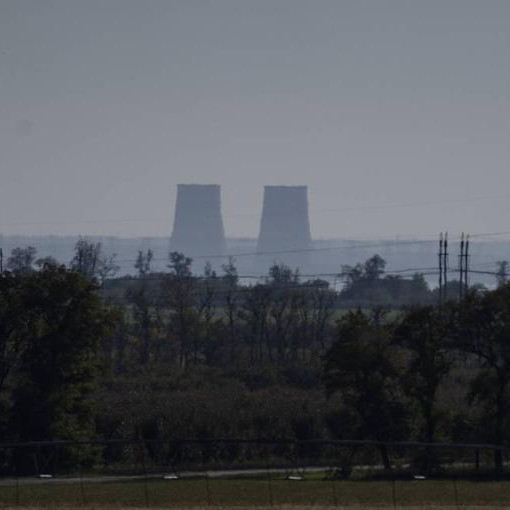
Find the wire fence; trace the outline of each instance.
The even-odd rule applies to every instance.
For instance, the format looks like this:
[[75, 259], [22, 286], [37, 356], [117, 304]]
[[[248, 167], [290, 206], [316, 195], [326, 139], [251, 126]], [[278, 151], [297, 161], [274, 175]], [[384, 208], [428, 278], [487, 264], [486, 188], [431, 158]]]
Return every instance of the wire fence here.
[[59, 506], [98, 505], [201, 507], [210, 506], [278, 506], [285, 505], [330, 506], [361, 505], [372, 506], [445, 505], [458, 507], [468, 504], [510, 505], [510, 449], [491, 445], [404, 443], [388, 443], [372, 441], [326, 441], [246, 440], [217, 439], [211, 440], [64, 441], [0, 444], [0, 506]]

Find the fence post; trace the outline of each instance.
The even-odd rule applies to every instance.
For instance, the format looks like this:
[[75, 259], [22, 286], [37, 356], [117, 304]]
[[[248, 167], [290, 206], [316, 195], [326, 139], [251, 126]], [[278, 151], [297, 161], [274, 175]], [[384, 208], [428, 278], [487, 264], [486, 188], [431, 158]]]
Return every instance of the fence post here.
[[86, 500], [84, 487], [83, 478], [83, 470], [81, 462], [80, 465], [80, 488], [82, 499], [82, 504], [85, 505], [86, 505]]
[[336, 474], [336, 470], [334, 465], [330, 469], [330, 478], [332, 490], [333, 500], [333, 504], [336, 508], [338, 505], [338, 501], [335, 482]]
[[141, 441], [140, 446], [142, 450], [142, 460], [144, 476], [144, 486], [145, 506], [148, 507], [149, 505], [149, 495], [148, 480], [148, 476], [146, 462], [145, 449], [145, 445]]
[[455, 506], [458, 510], [459, 508], [459, 503], [458, 490], [456, 477], [455, 476], [452, 478], [452, 482], [454, 491], [454, 496]]
[[[59, 471], [59, 463], [60, 451], [61, 449], [59, 445], [57, 444], [54, 449], [54, 472], [49, 474], [51, 474], [55, 477], [58, 477], [60, 472]], [[58, 498], [58, 485], [54, 486], [56, 487], [57, 496]]]
[[392, 498], [393, 508], [396, 509], [397, 509], [397, 504], [396, 485], [396, 480], [395, 475], [393, 472], [392, 479]]
[[14, 465], [16, 481], [16, 507], [19, 507], [20, 503], [19, 482], [18, 466], [17, 453], [15, 448], [14, 453]]
[[211, 496], [210, 487], [209, 474], [207, 470], [206, 469], [204, 473], [205, 477], [206, 489], [207, 499], [207, 503], [208, 507], [210, 507], [212, 503], [211, 502]]
[[20, 506], [19, 489], [19, 478], [17, 474], [16, 475], [16, 506], [18, 507]]
[[265, 449], [266, 465], [266, 472], [267, 482], [268, 492], [269, 504], [271, 507], [274, 506], [273, 493], [272, 486], [272, 482], [269, 463], [269, 456], [268, 447], [267, 445]]
[[209, 508], [212, 504], [211, 497], [210, 484], [209, 475], [206, 464], [204, 447], [204, 443], [202, 442], [201, 441], [200, 445], [202, 460], [202, 466], [204, 473], [204, 477], [206, 489], [207, 505]]

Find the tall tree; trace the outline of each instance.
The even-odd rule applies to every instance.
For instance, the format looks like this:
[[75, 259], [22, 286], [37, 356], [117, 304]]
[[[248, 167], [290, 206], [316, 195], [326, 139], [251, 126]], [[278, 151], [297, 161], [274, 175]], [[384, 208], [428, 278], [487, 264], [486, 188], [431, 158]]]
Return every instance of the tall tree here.
[[34, 314], [26, 308], [25, 301], [26, 296], [23, 289], [23, 284], [24, 280], [19, 277], [19, 275], [6, 273], [0, 279], [0, 402], [3, 400], [5, 387], [10, 375], [15, 371], [19, 364], [23, 350], [26, 345], [26, 340], [35, 320]]
[[[479, 364], [479, 370], [471, 383], [470, 401], [479, 403], [484, 410], [484, 428], [490, 433], [488, 439], [499, 446], [506, 443], [506, 432], [510, 426], [510, 285], [505, 285], [491, 292], [480, 293], [472, 292], [459, 304], [454, 325], [454, 345], [463, 352], [475, 356]], [[501, 473], [503, 468], [502, 450], [495, 450], [495, 468], [497, 473]]]
[[386, 262], [380, 255], [376, 254], [375, 255], [366, 260], [364, 264], [364, 278], [369, 281], [373, 281], [379, 279], [384, 273]]
[[97, 279], [102, 285], [106, 279], [115, 275], [120, 268], [116, 263], [116, 253], [109, 256], [103, 253], [102, 246], [100, 242], [95, 243], [91, 242], [84, 238], [80, 237], [75, 246], [75, 253], [71, 263], [71, 268], [75, 271], [80, 273], [90, 279]]
[[329, 327], [331, 318], [333, 313], [333, 306], [336, 299], [336, 293], [329, 288], [326, 281], [324, 286], [317, 281], [313, 281], [313, 286], [307, 293], [307, 300], [309, 316], [305, 318], [304, 322], [309, 324], [309, 339], [307, 347], [311, 350], [315, 358], [325, 353], [329, 335], [333, 328]]
[[452, 368], [453, 360], [447, 341], [450, 332], [448, 316], [444, 311], [430, 306], [411, 309], [406, 312], [402, 321], [396, 329], [395, 334], [395, 340], [397, 344], [405, 348], [408, 358], [404, 373], [402, 374], [403, 388], [420, 406], [424, 422], [424, 426], [421, 439], [430, 442], [434, 441], [437, 428], [438, 415], [437, 402], [438, 390]]
[[178, 252], [171, 252], [169, 256], [170, 260], [169, 267], [171, 271], [163, 281], [163, 300], [169, 311], [168, 328], [171, 338], [179, 344], [179, 363], [182, 368], [186, 367], [191, 359], [195, 337], [198, 333], [197, 298], [197, 283], [191, 272], [192, 259]]
[[138, 277], [142, 278], [147, 275], [151, 272], [151, 266], [153, 258], [153, 251], [149, 248], [146, 253], [139, 249], [138, 253], [137, 258], [134, 265], [135, 269], [137, 269]]
[[[215, 332], [220, 321], [216, 319], [216, 301], [219, 279], [209, 260], [204, 267], [204, 273], [200, 281], [198, 289], [197, 319], [200, 324], [199, 329], [201, 334], [196, 334], [194, 340], [194, 362], [198, 362], [198, 355], [199, 349], [203, 351], [207, 360], [211, 363], [222, 358], [222, 344], [225, 342], [217, 342], [218, 338]], [[221, 335], [223, 340], [224, 335]]]
[[[396, 329], [394, 337], [396, 344], [404, 349], [403, 356], [406, 360], [401, 377], [402, 387], [407, 395], [417, 404], [421, 412], [422, 424], [420, 434], [420, 439], [427, 442], [435, 441], [441, 411], [438, 405], [438, 393], [440, 388], [453, 366], [453, 357], [447, 341], [450, 330], [449, 314], [444, 310], [429, 306], [411, 309], [406, 312], [402, 321]], [[430, 472], [435, 466], [433, 452], [429, 450], [421, 461], [421, 469], [426, 473]]]
[[271, 289], [268, 285], [258, 284], [250, 288], [242, 304], [241, 316], [244, 320], [247, 326], [247, 333], [250, 351], [250, 360], [252, 364], [257, 362], [260, 363], [264, 361], [267, 355], [271, 359], [271, 350], [268, 341], [268, 318], [271, 299]]
[[223, 273], [222, 279], [224, 295], [224, 304], [227, 321], [228, 334], [229, 340], [229, 346], [230, 362], [232, 363], [236, 356], [237, 321], [239, 313], [239, 307], [238, 296], [239, 292], [238, 285], [238, 272], [235, 264], [235, 260], [233, 257], [229, 257], [228, 263], [221, 266], [224, 274]]
[[[348, 312], [339, 322], [338, 339], [325, 354], [324, 381], [327, 393], [331, 395], [338, 392], [345, 407], [356, 416], [359, 422], [357, 433], [359, 438], [383, 441], [402, 440], [408, 433], [407, 412], [402, 397], [395, 368], [391, 343], [393, 325], [383, 320], [381, 313], [370, 316], [359, 310]], [[387, 449], [383, 447], [381, 451], [382, 460], [386, 469], [392, 469]]]
[[17, 440], [77, 439], [92, 436], [94, 432], [94, 403], [92, 396], [100, 359], [98, 355], [101, 340], [110, 334], [116, 319], [115, 313], [103, 307], [96, 285], [77, 273], [63, 267], [47, 266], [38, 272], [34, 272], [23, 284], [24, 302], [23, 317], [33, 316], [33, 327], [27, 332], [26, 343], [19, 363], [16, 386], [12, 395], [13, 403], [11, 430]]
[[500, 287], [504, 285], [508, 282], [508, 261], [504, 260], [503, 261], [499, 261], [495, 264], [497, 264], [497, 268], [496, 277], [498, 287]]
[[24, 248], [20, 247], [17, 247], [12, 250], [10, 256], [7, 260], [6, 267], [11, 271], [18, 273], [28, 273], [33, 271], [33, 267], [36, 260], [37, 249], [33, 246], [29, 246]]
[[138, 341], [139, 361], [142, 366], [147, 365], [151, 359], [153, 352], [153, 339], [156, 322], [155, 305], [155, 301], [152, 290], [149, 285], [148, 277], [151, 271], [151, 264], [153, 257], [153, 252], [149, 249], [146, 253], [139, 251], [134, 266], [138, 273], [138, 279], [129, 286], [126, 292], [126, 300], [133, 305], [133, 317], [135, 321], [136, 333]]

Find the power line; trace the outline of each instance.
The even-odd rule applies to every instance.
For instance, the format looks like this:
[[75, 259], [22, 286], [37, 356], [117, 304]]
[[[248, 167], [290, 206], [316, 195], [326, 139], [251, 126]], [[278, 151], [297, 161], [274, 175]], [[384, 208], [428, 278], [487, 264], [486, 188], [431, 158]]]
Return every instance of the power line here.
[[[508, 194], [485, 196], [479, 196], [468, 198], [444, 200], [435, 200], [393, 203], [365, 204], [340, 208], [322, 209], [309, 209], [309, 214], [324, 214], [338, 212], [359, 211], [373, 210], [377, 211], [385, 209], [420, 207], [454, 203], [471, 203], [475, 201], [482, 201], [504, 199], [510, 198]], [[5, 221], [0, 222], [2, 226], [35, 225], [66, 225], [89, 224], [109, 224], [116, 223], [120, 224], [129, 223], [169, 223], [172, 217], [152, 217], [99, 219], [89, 219], [70, 221], [72, 220], [59, 220], [49, 221], [31, 220]], [[228, 217], [255, 216], [260, 216], [260, 212], [237, 212], [232, 213], [228, 213]], [[277, 213], [280, 216], [292, 215], [292, 212]]]
[[[430, 241], [424, 240], [414, 240], [412, 241], [387, 241], [370, 244], [353, 244], [346, 246], [334, 246], [310, 248], [305, 248], [273, 251], [255, 252], [244, 252], [224, 254], [194, 255], [190, 257], [194, 260], [201, 259], [235, 258], [253, 256], [261, 256], [280, 255], [301, 253], [314, 252], [319, 252], [364, 249], [370, 248], [399, 246], [404, 245], [412, 245], [430, 243]], [[169, 260], [166, 258], [153, 258], [153, 260]]]
[[[384, 241], [375, 243], [355, 241], [348, 245], [305, 248], [273, 251], [266, 251], [262, 252], [258, 251], [250, 252], [233, 252], [226, 254], [200, 254], [191, 256], [192, 260], [203, 259], [223, 259], [243, 257], [280, 255], [313, 252], [320, 252], [363, 249], [374, 248], [381, 248], [405, 245], [409, 245], [426, 244], [432, 242], [427, 240], [400, 240], [396, 241]], [[152, 261], [169, 261], [168, 257], [154, 257]], [[129, 262], [136, 259], [116, 259], [117, 262]]]
[[[430, 244], [434, 241], [423, 239], [416, 239], [412, 240], [390, 240], [380, 241], [376, 243], [372, 243], [368, 241], [350, 241], [351, 245], [303, 248], [297, 249], [257, 252], [233, 252], [226, 254], [201, 254], [192, 256], [192, 260], [199, 259], [234, 258], [252, 256], [264, 256], [290, 254], [312, 252], [321, 252], [343, 250], [351, 250], [373, 248], [382, 248], [405, 245], [408, 246], [422, 244]], [[506, 235], [510, 235], [510, 231], [505, 231], [501, 232], [494, 232], [473, 234], [469, 237], [475, 238]], [[169, 259], [160, 257], [151, 259], [157, 261], [167, 260]], [[133, 259], [116, 259], [120, 262], [127, 262]], [[105, 236], [84, 236], [92, 238], [102, 238]], [[453, 238], [453, 241], [458, 241], [460, 238]]]
[[[220, 283], [226, 279], [225, 275], [216, 275], [212, 277], [201, 275], [178, 276], [172, 273], [166, 273], [162, 274], [156, 274], [142, 277], [129, 275], [108, 279], [109, 282], [140, 281], [158, 281], [170, 279], [178, 280], [203, 281], [211, 280], [209, 281]], [[412, 268], [385, 272], [383, 276], [399, 276], [402, 278], [412, 278], [417, 274], [427, 276], [440, 275], [439, 270], [432, 268]], [[298, 274], [297, 278], [308, 278], [312, 279], [329, 278], [335, 278], [341, 281], [349, 280], [349, 276], [344, 276], [339, 273], [314, 273], [312, 274]], [[251, 274], [247, 275], [236, 275], [239, 280], [266, 280], [260, 283], [266, 283], [271, 280], [271, 276], [267, 273], [258, 275]], [[493, 275], [497, 275], [496, 272], [468, 270], [471, 273]], [[448, 273], [456, 273], [457, 269], [448, 269]], [[382, 277], [379, 281], [385, 280]], [[315, 284], [322, 287], [322, 284]], [[404, 274], [411, 272], [413, 274]], [[300, 286], [304, 284], [295, 284]]]
[[[223, 259], [253, 256], [263, 256], [287, 254], [307, 252], [317, 252], [351, 250], [364, 250], [374, 248], [388, 248], [396, 246], [409, 246], [416, 245], [431, 244], [433, 241], [425, 240], [396, 240], [392, 241], [384, 241], [376, 243], [354, 241], [347, 245], [321, 247], [302, 249], [273, 251], [259, 252], [245, 252], [225, 254], [195, 255], [192, 259]], [[430, 271], [436, 268], [415, 268], [397, 269], [391, 273], [395, 274], [410, 272]], [[510, 233], [510, 231], [506, 232], [498, 232], [480, 233], [469, 236], [471, 237], [485, 237], [506, 234]], [[450, 270], [445, 266], [444, 253], [442, 253], [442, 279]], [[338, 273], [318, 273], [311, 275], [305, 275], [312, 277], [329, 276], [333, 277], [338, 275]], [[114, 262], [134, 262], [135, 258], [121, 259], [116, 258]], [[481, 267], [491, 265], [496, 265], [496, 262], [486, 262], [475, 265], [475, 267]], [[490, 271], [477, 271], [471, 270], [470, 273], [485, 274], [497, 274]], [[168, 257], [154, 257], [152, 261], [164, 261], [169, 262]], [[244, 278], [258, 278], [267, 277], [267, 275], [245, 275]]]

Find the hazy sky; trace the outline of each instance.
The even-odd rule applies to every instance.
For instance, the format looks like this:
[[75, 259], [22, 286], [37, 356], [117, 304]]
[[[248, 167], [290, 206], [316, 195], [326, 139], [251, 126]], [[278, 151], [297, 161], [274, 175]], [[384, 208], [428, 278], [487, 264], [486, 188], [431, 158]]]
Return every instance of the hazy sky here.
[[308, 184], [313, 237], [427, 236], [441, 230], [481, 232], [510, 231], [510, 0], [0, 0], [0, 233], [90, 233], [124, 235], [170, 235], [176, 183], [221, 183], [225, 229], [228, 236], [257, 236], [264, 184]]

